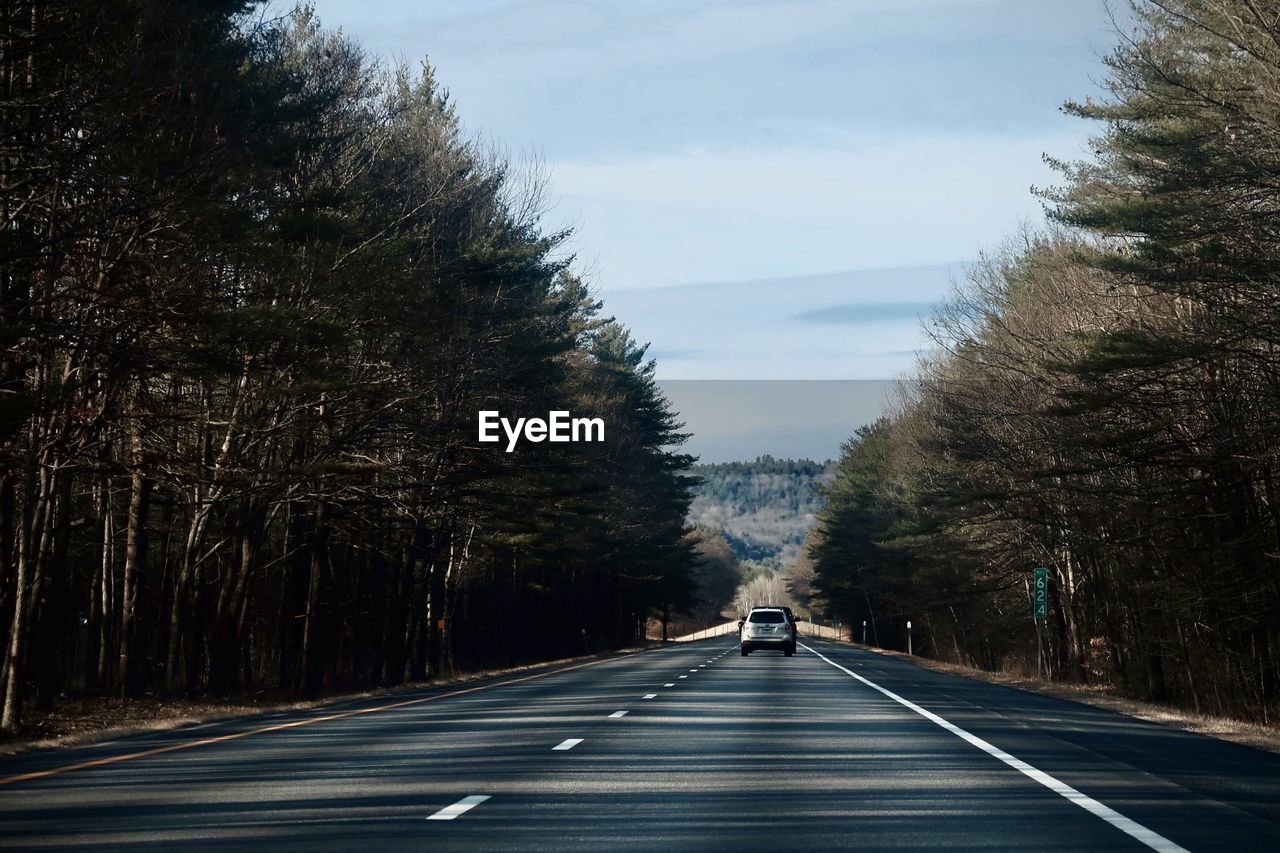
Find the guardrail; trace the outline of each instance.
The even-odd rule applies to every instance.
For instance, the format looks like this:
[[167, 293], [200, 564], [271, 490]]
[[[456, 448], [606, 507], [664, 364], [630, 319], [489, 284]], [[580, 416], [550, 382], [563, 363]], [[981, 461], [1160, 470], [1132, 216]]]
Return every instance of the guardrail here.
[[[799, 636], [804, 636], [836, 640], [849, 640], [849, 630], [847, 626], [826, 626], [804, 621], [797, 622]], [[674, 642], [686, 642], [727, 635], [737, 636], [739, 629], [737, 621], [732, 621], [674, 638]]]
[[731, 635], [736, 637], [738, 634], [738, 622], [735, 620], [678, 637], [674, 638], [674, 642], [686, 642], [720, 636]]
[[826, 626], [804, 621], [797, 623], [800, 635], [835, 640], [849, 640], [849, 626]]

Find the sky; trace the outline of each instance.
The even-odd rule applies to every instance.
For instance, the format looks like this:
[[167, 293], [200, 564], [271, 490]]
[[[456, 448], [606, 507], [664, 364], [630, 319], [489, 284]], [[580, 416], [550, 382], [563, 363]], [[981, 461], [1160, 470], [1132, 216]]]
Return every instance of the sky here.
[[902, 396], [896, 382], [888, 380], [668, 380], [660, 382], [661, 390], [679, 414], [689, 441], [680, 449], [706, 463], [749, 461], [765, 453], [778, 458], [808, 459], [823, 461], [838, 457], [841, 445], [848, 440], [856, 427], [869, 422]]
[[1101, 94], [1102, 57], [1115, 41], [1104, 0], [370, 0], [315, 0], [321, 21], [356, 38], [374, 55], [415, 63], [427, 58], [452, 96], [467, 132], [550, 174], [546, 228], [573, 227], [566, 250], [616, 317], [652, 348], [662, 380], [884, 380], [903, 376], [930, 342], [922, 321], [981, 251], [995, 248], [1023, 225], [1043, 223], [1042, 205], [1030, 190], [1058, 182], [1042, 155], [1069, 160], [1087, 156], [1091, 126], [1060, 112], [1062, 101]]

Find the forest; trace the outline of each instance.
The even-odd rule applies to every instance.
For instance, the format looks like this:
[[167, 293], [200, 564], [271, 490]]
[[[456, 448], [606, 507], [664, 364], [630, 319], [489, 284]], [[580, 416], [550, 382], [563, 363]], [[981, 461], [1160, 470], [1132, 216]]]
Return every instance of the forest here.
[[776, 570], [792, 562], [800, 552], [804, 538], [822, 507], [821, 485], [830, 479], [833, 463], [783, 459], [765, 455], [752, 461], [694, 465], [689, 472], [698, 478], [690, 511], [690, 522], [719, 529], [740, 559]]
[[[2, 728], [19, 728], [25, 711], [49, 709], [62, 694], [226, 696], [253, 689], [300, 696], [438, 677], [453, 670], [599, 651], [641, 638], [649, 615], [691, 601], [701, 560], [685, 525], [691, 483], [679, 425], [653, 381], [654, 366], [626, 329], [604, 313], [563, 248], [567, 232], [542, 226], [548, 185], [541, 171], [470, 139], [430, 66], [382, 65], [305, 9], [281, 17], [241, 0], [16, 1], [3, 3], [0, 282], [0, 623]], [[514, 453], [477, 442], [476, 413], [485, 408], [521, 417], [563, 409], [605, 421], [607, 441], [586, 444], [523, 443]]]
[[1274, 723], [1280, 713], [1280, 206], [1280, 23], [1274, 5], [1245, 0], [1141, 0], [1108, 57], [1104, 97], [1065, 104], [1067, 114], [1097, 123], [1091, 159], [1055, 162], [1062, 185], [1039, 191], [1051, 221], [1044, 230], [1027, 230], [972, 267], [930, 324], [936, 347], [909, 379], [891, 414], [858, 432], [845, 446], [811, 553], [816, 586], [849, 621], [868, 619], [874, 643], [905, 649], [904, 622], [913, 619], [917, 650], [991, 669], [1035, 670], [1036, 636], [1028, 585], [1036, 566], [1049, 569], [1048, 610], [1040, 628], [1051, 678], [1100, 683], [1203, 712]]

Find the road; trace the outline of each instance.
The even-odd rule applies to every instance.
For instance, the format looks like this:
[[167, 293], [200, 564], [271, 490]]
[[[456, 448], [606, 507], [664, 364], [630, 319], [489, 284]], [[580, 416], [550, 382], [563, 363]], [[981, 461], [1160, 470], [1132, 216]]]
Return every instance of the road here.
[[1126, 718], [1104, 710], [926, 670], [904, 661], [824, 641], [808, 640], [793, 659], [768, 651], [741, 658], [732, 638], [721, 637], [576, 665], [265, 718], [255, 717], [123, 739], [114, 743], [26, 755], [0, 762], [0, 846], [7, 849], [464, 850], [800, 850], [905, 848], [1087, 850], [1280, 850], [1280, 756]]

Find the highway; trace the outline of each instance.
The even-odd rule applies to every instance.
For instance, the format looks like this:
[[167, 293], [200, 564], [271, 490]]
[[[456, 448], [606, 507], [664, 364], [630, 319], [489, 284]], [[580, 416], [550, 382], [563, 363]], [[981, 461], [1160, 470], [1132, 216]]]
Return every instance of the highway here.
[[621, 656], [267, 717], [252, 717], [126, 738], [107, 744], [35, 753], [0, 761], [0, 847], [7, 849], [154, 850], [799, 850], [911, 848], [1045, 850], [1280, 850], [1280, 756], [1119, 716], [1109, 711], [926, 670], [908, 662], [826, 641], [807, 639], [793, 659], [771, 651], [740, 657], [734, 637], [720, 637]]

